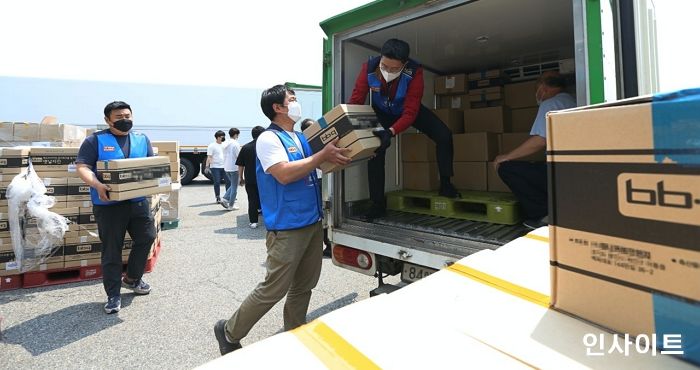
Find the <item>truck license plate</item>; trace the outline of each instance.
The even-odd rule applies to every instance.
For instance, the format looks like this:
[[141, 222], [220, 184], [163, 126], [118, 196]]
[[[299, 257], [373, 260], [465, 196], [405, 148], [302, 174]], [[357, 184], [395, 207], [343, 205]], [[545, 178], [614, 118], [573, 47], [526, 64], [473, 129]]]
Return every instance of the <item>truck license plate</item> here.
[[405, 282], [414, 282], [428, 276], [436, 271], [436, 270], [404, 262], [402, 271], [401, 276], [401, 280]]

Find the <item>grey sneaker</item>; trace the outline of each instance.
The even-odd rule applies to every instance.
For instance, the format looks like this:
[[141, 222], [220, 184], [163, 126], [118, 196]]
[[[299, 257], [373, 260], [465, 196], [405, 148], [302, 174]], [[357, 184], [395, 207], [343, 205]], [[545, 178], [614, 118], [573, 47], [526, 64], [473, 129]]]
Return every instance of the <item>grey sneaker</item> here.
[[221, 200], [221, 202], [219, 204], [224, 208], [228, 210], [230, 209], [229, 206], [228, 202], [224, 199], [225, 200]]
[[139, 280], [132, 283], [127, 283], [123, 277], [122, 282], [122, 287], [128, 289], [132, 290], [136, 294], [141, 295], [145, 295], [150, 293], [151, 289], [150, 285], [146, 283], [143, 279], [139, 279]]
[[121, 307], [121, 301], [120, 296], [115, 296], [111, 297], [108, 297], [107, 303], [106, 303], [104, 307], [104, 311], [108, 314], [111, 314], [119, 312]]
[[226, 337], [225, 328], [226, 320], [221, 319], [215, 325], [214, 329], [214, 333], [218, 343], [221, 355], [225, 355], [239, 349], [243, 347], [239, 342], [234, 343], [230, 343]]

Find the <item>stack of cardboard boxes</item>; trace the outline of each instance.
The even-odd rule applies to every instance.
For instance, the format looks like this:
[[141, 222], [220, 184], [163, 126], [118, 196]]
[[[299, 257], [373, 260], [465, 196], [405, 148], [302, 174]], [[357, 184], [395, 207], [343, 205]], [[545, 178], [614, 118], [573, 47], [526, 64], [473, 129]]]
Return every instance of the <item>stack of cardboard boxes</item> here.
[[403, 173], [403, 179], [404, 189], [411, 190], [433, 191], [439, 189], [439, 183], [438, 170], [436, 160], [436, 144], [424, 134], [409, 133], [401, 134], [401, 146]]
[[[536, 81], [510, 83], [500, 70], [494, 69], [467, 74], [458, 74], [437, 77], [434, 81], [437, 107], [434, 111], [453, 133], [455, 153], [454, 158], [455, 165], [453, 183], [457, 188], [467, 190], [485, 190], [495, 192], [511, 192], [497, 174], [492, 161], [498, 154], [507, 153], [527, 140], [537, 112], [537, 107], [535, 99]], [[523, 158], [529, 161], [544, 161], [544, 152]]]
[[173, 186], [169, 194], [165, 197], [161, 203], [162, 220], [167, 222], [179, 220], [179, 205], [180, 181], [179, 170], [180, 166], [179, 149], [179, 143], [176, 141], [153, 141], [151, 143], [156, 155], [169, 158], [170, 170], [170, 175]]
[[0, 146], [5, 146], [9, 147], [13, 146], [24, 145], [28, 146], [35, 145], [61, 147], [79, 146], [86, 136], [86, 129], [81, 127], [68, 124], [48, 123], [39, 124], [35, 123], [15, 122], [0, 122]]

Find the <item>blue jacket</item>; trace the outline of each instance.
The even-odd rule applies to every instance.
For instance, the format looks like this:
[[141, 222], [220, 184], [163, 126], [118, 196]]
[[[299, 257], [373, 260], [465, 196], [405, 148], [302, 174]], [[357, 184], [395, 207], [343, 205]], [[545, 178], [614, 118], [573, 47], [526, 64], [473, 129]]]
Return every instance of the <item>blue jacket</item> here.
[[[96, 134], [97, 140], [98, 161], [104, 160], [121, 159], [126, 158], [114, 135], [108, 132]], [[148, 150], [146, 136], [142, 134], [130, 132], [129, 135], [130, 145], [128, 158], [142, 158], [147, 156]], [[119, 203], [118, 201], [109, 201], [105, 202], [99, 199], [97, 191], [91, 187], [90, 192], [93, 205], [109, 205]], [[146, 198], [141, 197], [130, 200], [133, 202], [137, 202]], [[92, 170], [97, 174], [96, 167]]]
[[[322, 217], [320, 193], [315, 171], [310, 172], [306, 177], [286, 185], [279, 183], [272, 175], [265, 173], [259, 160], [256, 156], [256, 176], [263, 215], [266, 227], [270, 231], [276, 231], [297, 229], [311, 225], [319, 221]], [[301, 151], [297, 146], [292, 137], [273, 122], [268, 129], [276, 134], [281, 141], [285, 148], [290, 162], [302, 159], [311, 155], [312, 151], [303, 134], [295, 132], [302, 145]]]
[[382, 95], [382, 83], [375, 73], [375, 71], [380, 61], [381, 56], [376, 56], [368, 59], [367, 70], [367, 79], [371, 94], [372, 106], [387, 114], [398, 117], [403, 113], [404, 102], [408, 89], [409, 85], [412, 80], [416, 69], [421, 65], [410, 59], [397, 79], [392, 82], [400, 84], [396, 88], [396, 93], [392, 100], [387, 91]]

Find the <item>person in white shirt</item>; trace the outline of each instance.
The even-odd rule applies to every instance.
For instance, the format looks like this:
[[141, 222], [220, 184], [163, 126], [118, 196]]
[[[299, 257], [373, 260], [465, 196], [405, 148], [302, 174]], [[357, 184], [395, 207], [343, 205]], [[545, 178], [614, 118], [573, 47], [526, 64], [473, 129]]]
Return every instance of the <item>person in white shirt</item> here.
[[224, 169], [224, 148], [223, 143], [225, 140], [225, 133], [219, 129], [215, 134], [215, 142], [208, 145], [207, 152], [207, 158], [205, 167], [205, 171], [210, 171], [213, 180], [215, 199], [216, 197], [216, 203], [221, 203], [220, 192], [220, 184], [222, 179], [227, 182]]
[[503, 182], [510, 188], [520, 203], [526, 218], [524, 225], [529, 228], [534, 229], [547, 225], [548, 204], [547, 181], [547, 168], [545, 162], [529, 162], [520, 160], [528, 155], [546, 150], [546, 114], [551, 111], [572, 108], [576, 106], [576, 100], [569, 94], [564, 91], [567, 82], [559, 73], [550, 71], [543, 73], [538, 82], [535, 98], [539, 106], [537, 114], [531, 130], [529, 139], [508, 153], [497, 156], [494, 160], [495, 168]]
[[222, 200], [221, 205], [228, 210], [237, 210], [240, 208], [234, 203], [236, 202], [238, 182], [238, 169], [236, 162], [241, 147], [237, 140], [240, 132], [237, 128], [229, 128], [229, 134], [230, 140], [227, 145], [224, 146], [224, 169], [227, 180], [226, 188], [227, 188]]

